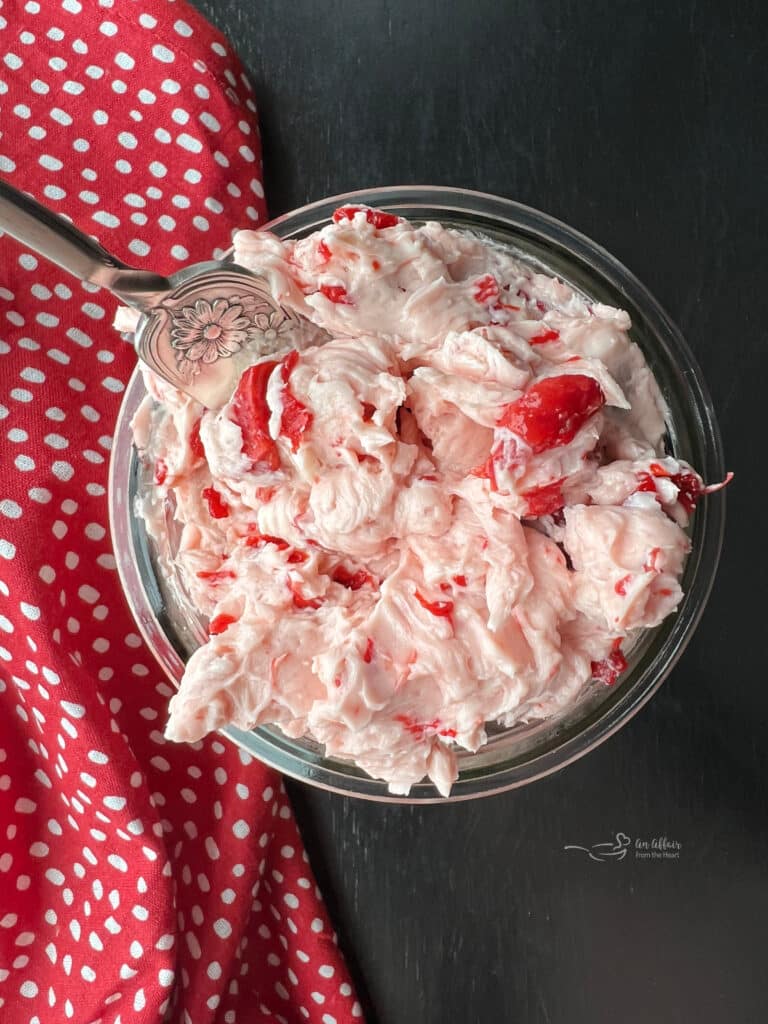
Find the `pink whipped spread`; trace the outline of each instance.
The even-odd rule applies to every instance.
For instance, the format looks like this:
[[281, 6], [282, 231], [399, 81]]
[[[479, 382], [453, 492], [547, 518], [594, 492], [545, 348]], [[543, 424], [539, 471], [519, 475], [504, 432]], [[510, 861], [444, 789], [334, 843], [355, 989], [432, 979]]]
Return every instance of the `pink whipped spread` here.
[[[169, 507], [181, 530], [174, 563], [193, 602], [209, 620], [209, 640], [190, 657], [165, 730], [169, 739], [193, 741], [230, 722], [244, 729], [271, 723], [291, 737], [312, 736], [334, 758], [348, 759], [401, 795], [426, 776], [446, 796], [457, 776], [457, 754], [484, 746], [487, 722], [507, 726], [547, 717], [574, 703], [588, 685], [612, 685], [626, 668], [625, 651], [640, 631], [659, 624], [681, 602], [680, 578], [689, 544], [684, 528], [697, 500], [707, 489], [691, 466], [663, 454], [665, 404], [622, 311], [592, 302], [488, 240], [431, 223], [418, 227], [386, 212], [345, 206], [324, 229], [301, 241], [283, 241], [267, 232], [240, 232], [234, 239], [236, 261], [268, 278], [275, 296], [328, 331], [329, 341], [300, 351], [281, 349], [279, 333], [262, 324], [273, 353], [245, 371], [230, 402], [218, 412], [207, 411], [145, 370], [148, 393], [134, 423], [136, 444], [155, 475], [139, 510], [156, 540], [165, 532]], [[213, 335], [238, 347], [239, 311], [201, 311], [200, 356]]]

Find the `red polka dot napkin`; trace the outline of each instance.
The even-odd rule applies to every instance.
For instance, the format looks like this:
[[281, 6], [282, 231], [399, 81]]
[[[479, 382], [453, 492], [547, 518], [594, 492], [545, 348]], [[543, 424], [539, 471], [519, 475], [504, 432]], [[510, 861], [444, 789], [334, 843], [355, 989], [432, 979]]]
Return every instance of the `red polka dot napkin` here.
[[[116, 304], [110, 295], [79, 282], [4, 236], [0, 241], [0, 1020], [15, 1024], [150, 1022], [350, 1022], [361, 1016], [279, 777], [217, 737], [190, 746], [166, 743], [162, 732], [171, 689], [137, 634], [121, 594], [107, 528], [106, 475], [115, 416], [136, 357], [110, 327]], [[265, 219], [256, 111], [247, 80], [224, 39], [184, 3], [161, 0], [6, 0], [0, 4], [0, 175], [66, 215], [123, 260], [164, 273], [223, 252], [235, 227]]]

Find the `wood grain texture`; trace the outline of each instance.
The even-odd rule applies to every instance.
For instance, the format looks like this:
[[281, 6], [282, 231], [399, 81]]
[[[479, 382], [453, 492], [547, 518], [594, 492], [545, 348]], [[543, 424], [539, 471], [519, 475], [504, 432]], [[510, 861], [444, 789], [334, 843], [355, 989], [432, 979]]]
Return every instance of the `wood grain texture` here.
[[[679, 322], [704, 369], [722, 425], [729, 466], [738, 476], [731, 490], [723, 561], [707, 612], [689, 649], [657, 697], [627, 728], [584, 760], [523, 790], [471, 804], [418, 808], [371, 805], [290, 787], [314, 864], [355, 970], [370, 1023], [519, 1022], [523, 1024], [715, 1024], [765, 1021], [768, 981], [763, 965], [768, 934], [768, 839], [764, 787], [768, 772], [768, 674], [762, 642], [766, 634], [766, 510], [765, 383], [768, 378], [766, 132], [768, 9], [758, 0], [653, 2], [558, 0], [198, 0], [198, 7], [233, 38], [253, 76], [262, 114], [268, 197], [274, 214], [343, 189], [411, 182], [460, 185], [506, 195], [547, 211], [594, 237], [636, 272]], [[634, 837], [666, 836], [683, 844], [679, 861], [595, 863], [562, 847], [610, 840], [619, 829]]]

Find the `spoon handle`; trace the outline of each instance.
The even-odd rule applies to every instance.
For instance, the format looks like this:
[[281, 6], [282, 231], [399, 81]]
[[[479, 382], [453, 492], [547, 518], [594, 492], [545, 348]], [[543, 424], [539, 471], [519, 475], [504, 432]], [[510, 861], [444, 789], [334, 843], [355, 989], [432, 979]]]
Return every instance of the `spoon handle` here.
[[81, 280], [108, 288], [122, 301], [141, 310], [149, 309], [159, 298], [170, 290], [169, 280], [157, 274], [132, 268], [113, 257], [96, 242], [64, 218], [39, 203], [31, 197], [0, 179], [0, 228], [39, 254], [55, 263]]

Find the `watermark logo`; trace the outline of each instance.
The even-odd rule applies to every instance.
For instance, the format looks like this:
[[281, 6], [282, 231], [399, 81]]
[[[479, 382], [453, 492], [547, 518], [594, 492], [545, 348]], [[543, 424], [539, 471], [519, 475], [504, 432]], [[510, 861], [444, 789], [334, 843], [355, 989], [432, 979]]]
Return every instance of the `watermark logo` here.
[[612, 860], [624, 860], [631, 843], [630, 837], [622, 832], [617, 832], [613, 842], [598, 843], [589, 847], [573, 844], [566, 845], [563, 849], [582, 851], [592, 860], [601, 863]]
[[597, 843], [590, 846], [575, 844], [566, 844], [563, 849], [567, 851], [579, 851], [593, 861], [600, 863], [612, 861], [622, 861], [627, 857], [638, 860], [679, 860], [682, 847], [682, 843], [664, 836], [647, 838], [637, 837], [633, 840], [624, 832], [616, 832], [613, 841]]

